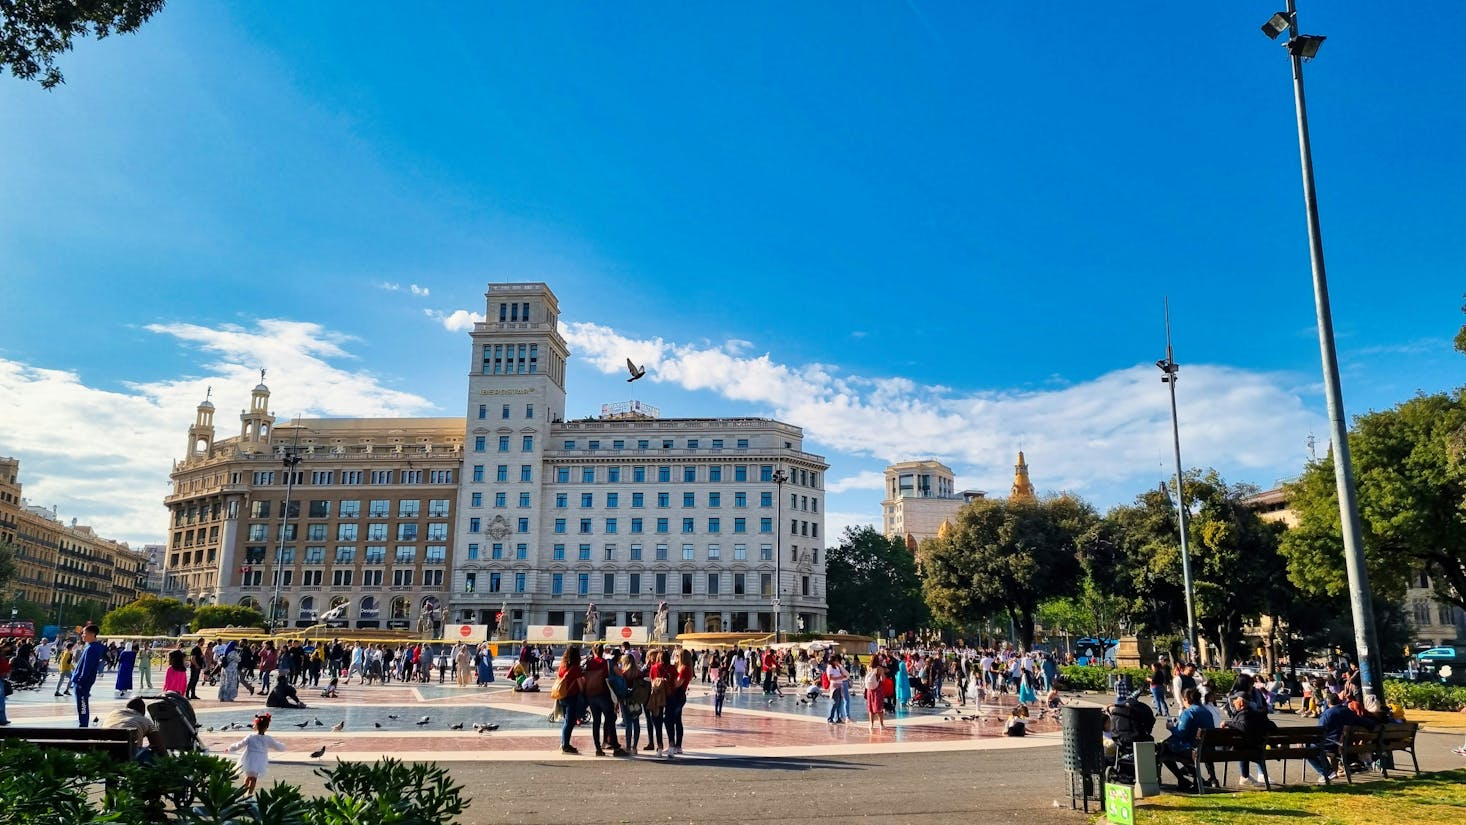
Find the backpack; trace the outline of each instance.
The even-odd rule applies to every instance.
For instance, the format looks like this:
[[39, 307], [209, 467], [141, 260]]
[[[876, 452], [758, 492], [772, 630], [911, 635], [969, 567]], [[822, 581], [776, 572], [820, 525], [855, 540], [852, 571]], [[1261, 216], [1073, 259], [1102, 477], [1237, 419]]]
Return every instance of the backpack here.
[[652, 694], [651, 686], [645, 678], [639, 678], [629, 689], [626, 700], [627, 707], [635, 712], [648, 704]]

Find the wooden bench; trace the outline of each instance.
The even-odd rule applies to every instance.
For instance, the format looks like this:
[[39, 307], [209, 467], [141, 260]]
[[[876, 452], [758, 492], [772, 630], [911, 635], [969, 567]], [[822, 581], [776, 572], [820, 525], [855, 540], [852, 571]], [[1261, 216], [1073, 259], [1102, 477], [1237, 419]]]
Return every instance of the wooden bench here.
[[1411, 755], [1414, 772], [1419, 775], [1418, 758], [1415, 752], [1415, 741], [1421, 725], [1417, 722], [1383, 723], [1372, 730], [1344, 727], [1338, 752], [1346, 780], [1352, 784], [1352, 765], [1356, 760], [1367, 765], [1378, 758], [1383, 776], [1388, 777], [1388, 766], [1392, 760], [1392, 754], [1399, 751]]
[[[1192, 763], [1197, 780], [1197, 793], [1205, 793], [1205, 784], [1200, 781], [1202, 764], [1224, 764], [1222, 785], [1226, 784], [1229, 763], [1247, 761], [1262, 764], [1265, 788], [1271, 789], [1270, 777], [1266, 769], [1266, 761], [1282, 761], [1286, 784], [1287, 760], [1302, 760], [1323, 754], [1325, 741], [1322, 728], [1282, 728], [1271, 732], [1259, 742], [1251, 741], [1242, 732], [1226, 728], [1204, 729], [1197, 731], [1197, 744], [1192, 753]], [[1307, 764], [1305, 760], [1304, 777], [1306, 777]]]
[[1378, 731], [1378, 741], [1382, 775], [1388, 778], [1388, 772], [1393, 763], [1392, 754], [1398, 752], [1408, 753], [1411, 757], [1414, 771], [1418, 776], [1420, 772], [1415, 748], [1416, 738], [1420, 728], [1420, 723], [1416, 722], [1382, 724]]
[[116, 760], [124, 762], [133, 756], [134, 731], [122, 728], [54, 728], [9, 726], [0, 729], [0, 740], [24, 740], [43, 748], [53, 748], [77, 751], [100, 751], [106, 753]]

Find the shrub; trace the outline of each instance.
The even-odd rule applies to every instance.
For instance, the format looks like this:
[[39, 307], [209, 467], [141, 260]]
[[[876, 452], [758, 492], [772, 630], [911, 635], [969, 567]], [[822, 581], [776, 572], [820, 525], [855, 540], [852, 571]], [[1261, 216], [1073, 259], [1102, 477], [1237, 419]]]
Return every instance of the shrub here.
[[[1114, 677], [1121, 674], [1130, 675], [1134, 690], [1148, 687], [1149, 668], [1126, 668], [1091, 666], [1063, 666], [1059, 669], [1066, 689], [1099, 692], [1110, 692]], [[1217, 671], [1205, 671], [1213, 696], [1229, 693], [1235, 684], [1236, 674], [1228, 669]]]
[[1443, 685], [1436, 683], [1388, 680], [1383, 684], [1387, 702], [1398, 703], [1405, 708], [1438, 711], [1460, 711], [1466, 707], [1466, 687]]
[[[40, 748], [22, 740], [0, 741], [0, 821], [44, 825], [73, 825], [108, 822], [143, 823], [193, 823], [197, 825], [439, 825], [455, 821], [467, 807], [460, 785], [453, 784], [445, 769], [430, 763], [407, 764], [390, 758], [372, 764], [345, 762], [317, 770], [331, 795], [306, 799], [298, 788], [278, 782], [260, 792], [252, 804], [238, 783], [233, 761], [195, 752], [163, 757], [150, 766], [114, 762], [101, 755]], [[94, 790], [99, 783], [104, 789], [99, 799]]]

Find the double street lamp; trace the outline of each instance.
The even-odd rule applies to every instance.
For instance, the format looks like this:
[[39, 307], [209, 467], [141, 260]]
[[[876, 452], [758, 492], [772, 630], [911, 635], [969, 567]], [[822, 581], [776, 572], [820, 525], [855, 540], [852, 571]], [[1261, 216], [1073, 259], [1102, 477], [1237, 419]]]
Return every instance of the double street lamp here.
[[1330, 428], [1344, 554], [1359, 667], [1364, 695], [1383, 698], [1382, 672], [1378, 662], [1378, 642], [1368, 575], [1364, 558], [1362, 532], [1351, 459], [1325, 269], [1313, 169], [1303, 79], [1303, 61], [1315, 57], [1325, 37], [1299, 33], [1295, 0], [1287, 0], [1286, 10], [1275, 14], [1261, 27], [1264, 34], [1275, 40], [1286, 31], [1289, 37], [1284, 43], [1290, 56], [1292, 71], [1303, 187], [1320, 350]]

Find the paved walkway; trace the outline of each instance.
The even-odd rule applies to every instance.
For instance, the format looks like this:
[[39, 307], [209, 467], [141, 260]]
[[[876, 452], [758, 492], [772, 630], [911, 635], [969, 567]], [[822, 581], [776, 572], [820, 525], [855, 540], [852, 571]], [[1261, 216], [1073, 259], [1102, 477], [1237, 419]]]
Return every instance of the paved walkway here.
[[[389, 754], [409, 760], [464, 761], [570, 760], [587, 758], [559, 753], [559, 725], [546, 721], [552, 706], [548, 693], [514, 693], [506, 683], [464, 688], [434, 682], [342, 687], [339, 699], [320, 698], [318, 690], [300, 689], [306, 710], [274, 710], [271, 732], [288, 746], [276, 761], [297, 761], [324, 745], [330, 757], [358, 760]], [[1028, 738], [1003, 737], [1004, 723], [1016, 700], [1010, 695], [984, 706], [905, 710], [886, 720], [887, 730], [868, 731], [863, 696], [851, 697], [856, 722], [828, 724], [829, 698], [806, 702], [792, 690], [771, 698], [757, 690], [728, 694], [722, 717], [715, 715], [709, 686], [694, 684], [685, 712], [684, 758], [761, 758], [1039, 748], [1059, 744], [1058, 726], [1053, 718], [1031, 720]], [[200, 688], [201, 700], [194, 702], [203, 741], [212, 751], [239, 739], [255, 714], [263, 709], [263, 697], [242, 693], [233, 704], [216, 701], [217, 688]], [[16, 725], [72, 725], [76, 719], [70, 699], [28, 691], [11, 696], [10, 717]], [[92, 713], [99, 717], [125, 701], [111, 691], [94, 690]], [[579, 727], [572, 740], [584, 753], [593, 753], [590, 730]], [[476, 733], [474, 724], [499, 726], [492, 732]], [[343, 723], [339, 733], [329, 729]]]

